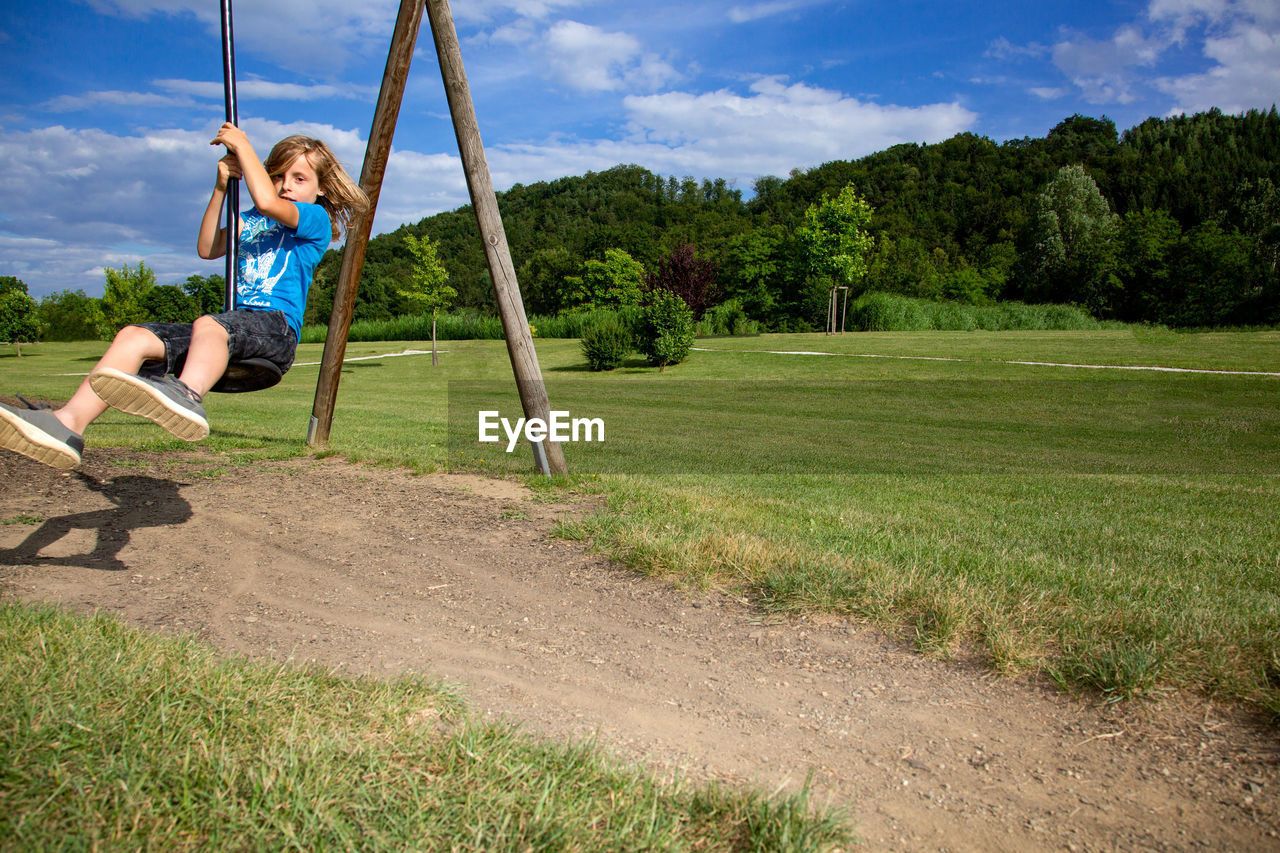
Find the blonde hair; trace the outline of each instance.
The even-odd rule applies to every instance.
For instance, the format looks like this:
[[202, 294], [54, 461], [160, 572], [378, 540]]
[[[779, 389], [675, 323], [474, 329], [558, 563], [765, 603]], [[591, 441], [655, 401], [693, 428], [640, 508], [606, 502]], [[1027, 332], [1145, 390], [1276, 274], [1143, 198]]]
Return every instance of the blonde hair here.
[[334, 153], [322, 140], [296, 134], [281, 140], [273, 147], [264, 165], [269, 176], [274, 178], [282, 174], [298, 156], [305, 155], [316, 173], [321, 194], [316, 200], [330, 215], [333, 240], [338, 240], [341, 232], [349, 232], [351, 228], [369, 209], [370, 201], [367, 195], [349, 176]]

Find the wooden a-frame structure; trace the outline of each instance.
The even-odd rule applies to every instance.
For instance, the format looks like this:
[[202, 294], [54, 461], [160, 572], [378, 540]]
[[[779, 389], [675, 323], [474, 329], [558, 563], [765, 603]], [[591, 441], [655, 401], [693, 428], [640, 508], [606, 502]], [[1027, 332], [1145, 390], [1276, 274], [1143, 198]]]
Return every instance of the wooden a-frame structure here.
[[[428, 16], [468, 186], [493, 285], [510, 358], [525, 417], [550, 423], [550, 408], [485, 156], [448, 0], [401, 0], [359, 183], [370, 199], [370, 209], [347, 236], [319, 376], [307, 440], [312, 448], [328, 443], [356, 294], [397, 119], [424, 10]], [[535, 447], [535, 456], [544, 474], [567, 473], [561, 445], [548, 440]]]

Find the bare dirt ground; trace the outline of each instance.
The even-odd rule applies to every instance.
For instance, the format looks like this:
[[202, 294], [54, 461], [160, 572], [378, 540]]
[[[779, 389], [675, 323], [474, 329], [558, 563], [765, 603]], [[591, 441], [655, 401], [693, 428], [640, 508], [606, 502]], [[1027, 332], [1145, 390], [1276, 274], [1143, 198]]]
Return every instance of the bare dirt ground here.
[[624, 759], [771, 790], [812, 780], [817, 800], [847, 805], [869, 850], [1280, 850], [1280, 743], [1275, 726], [1246, 712], [1187, 698], [1171, 698], [1156, 706], [1116, 708], [1061, 694], [1034, 680], [995, 678], [978, 664], [928, 659], [875, 629], [838, 620], [775, 620], [730, 595], [676, 590], [668, 582], [634, 575], [582, 547], [547, 535], [556, 518], [590, 509], [585, 502], [545, 503], [518, 484], [459, 475], [417, 476], [326, 459], [237, 466], [213, 454], [155, 455], [91, 449], [81, 470], [67, 475], [0, 451], [0, 596], [117, 613], [138, 626], [197, 635], [220, 648], [261, 658], [309, 661], [357, 673], [419, 672], [457, 684], [478, 713], [503, 716], [547, 737], [592, 737]]

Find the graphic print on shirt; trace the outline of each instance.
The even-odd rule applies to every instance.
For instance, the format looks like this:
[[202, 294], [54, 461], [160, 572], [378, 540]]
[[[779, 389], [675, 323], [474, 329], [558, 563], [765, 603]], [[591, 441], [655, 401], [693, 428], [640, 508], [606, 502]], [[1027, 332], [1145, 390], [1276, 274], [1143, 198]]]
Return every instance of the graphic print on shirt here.
[[[288, 231], [283, 225], [265, 216], [247, 215], [242, 221], [241, 241], [242, 249], [239, 259], [239, 273], [240, 295], [245, 298], [245, 304], [254, 304], [251, 298], [256, 294], [269, 296], [288, 268], [290, 253], [283, 250]], [[280, 263], [276, 269], [277, 259]]]

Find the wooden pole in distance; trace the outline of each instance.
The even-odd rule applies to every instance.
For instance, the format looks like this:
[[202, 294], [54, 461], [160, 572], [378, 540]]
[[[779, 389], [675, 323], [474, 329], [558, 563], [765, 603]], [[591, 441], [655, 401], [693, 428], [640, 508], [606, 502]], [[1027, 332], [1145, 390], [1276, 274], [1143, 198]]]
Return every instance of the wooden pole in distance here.
[[361, 173], [360, 185], [370, 199], [370, 208], [348, 234], [338, 278], [307, 438], [308, 445], [314, 448], [328, 443], [331, 430], [342, 365], [359, 282], [378, 200], [423, 12], [423, 0], [401, 0]]
[[[448, 0], [426, 0], [427, 11], [472, 203], [479, 228], [525, 417], [550, 423], [550, 406], [540, 370], [485, 156]], [[541, 468], [545, 456], [545, 473], [564, 474], [567, 469], [560, 444], [549, 440], [542, 443], [542, 453], [534, 452]]]

